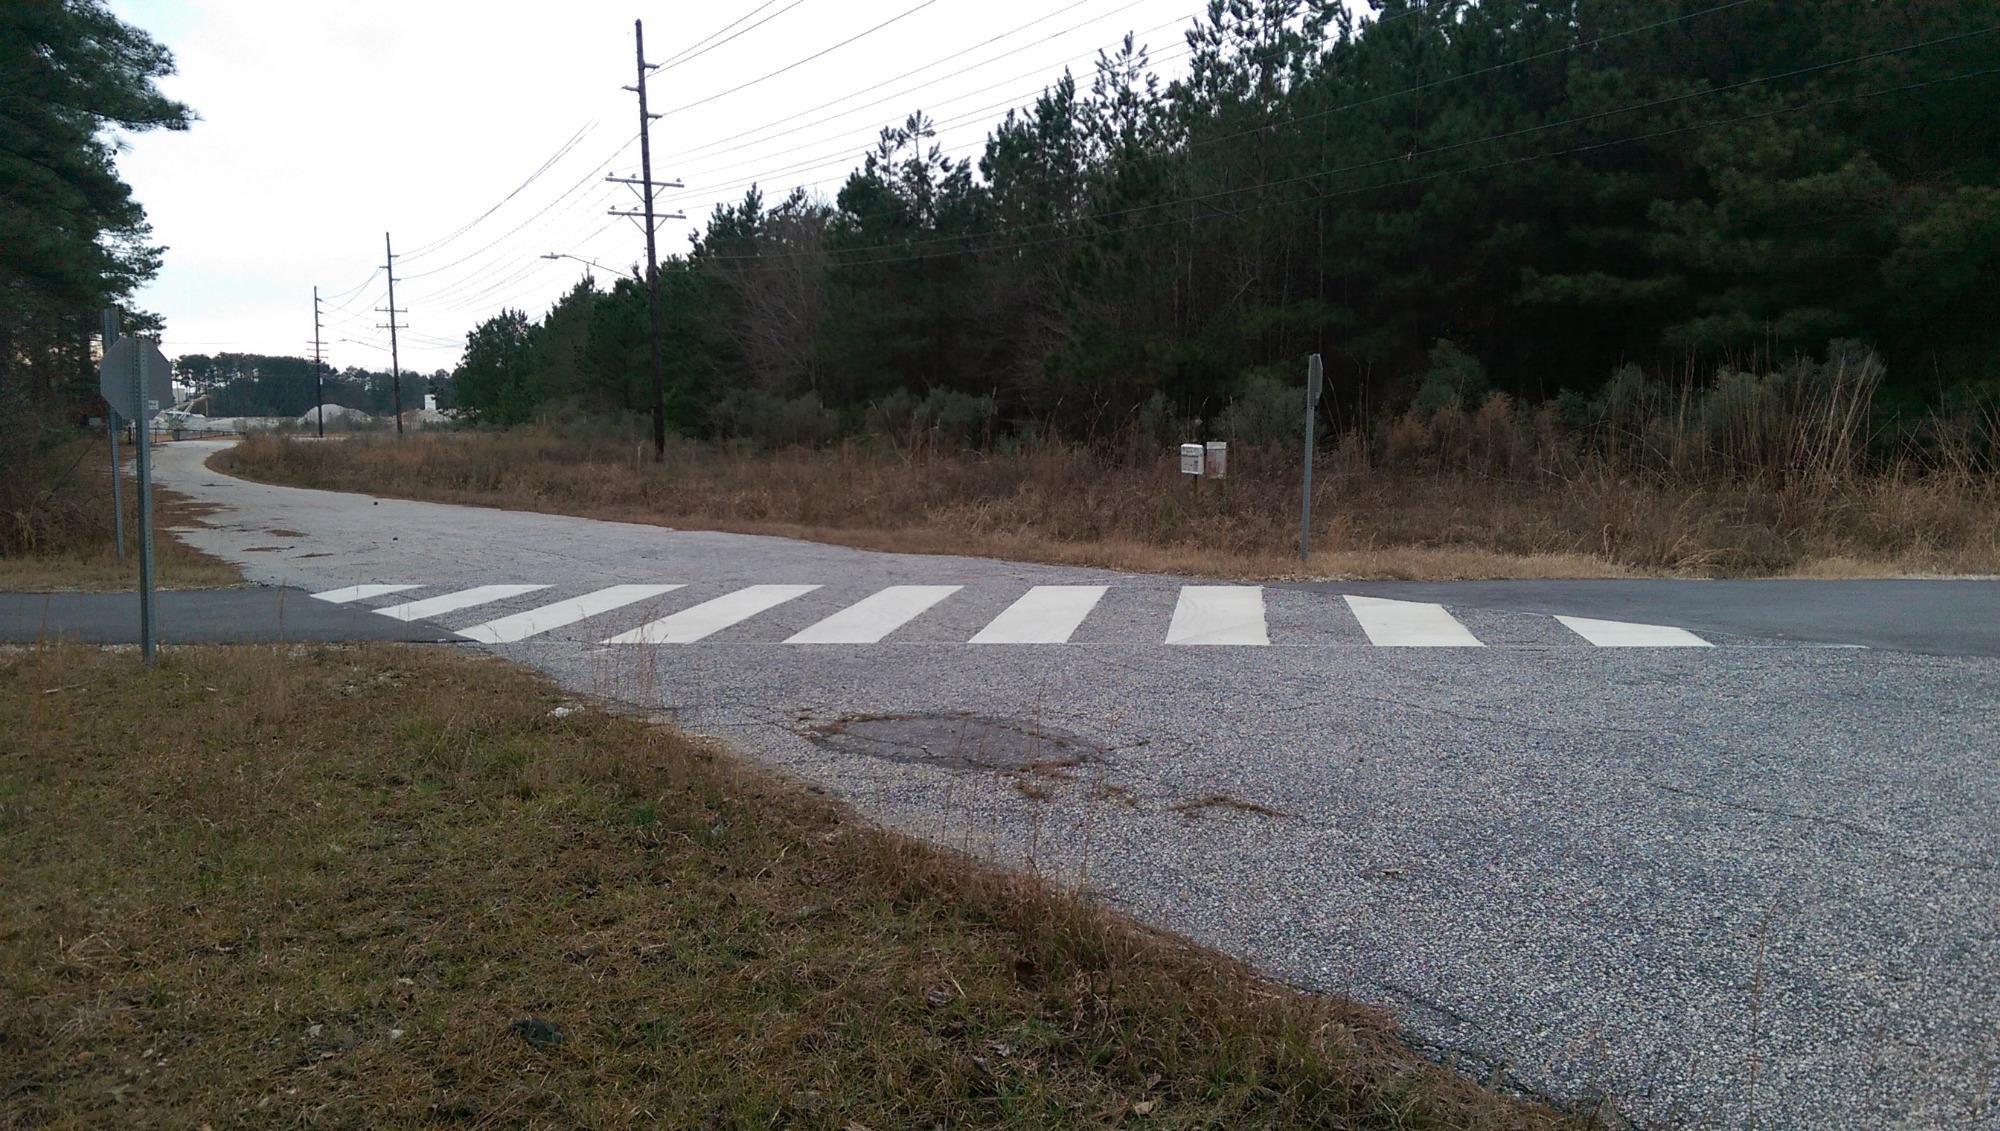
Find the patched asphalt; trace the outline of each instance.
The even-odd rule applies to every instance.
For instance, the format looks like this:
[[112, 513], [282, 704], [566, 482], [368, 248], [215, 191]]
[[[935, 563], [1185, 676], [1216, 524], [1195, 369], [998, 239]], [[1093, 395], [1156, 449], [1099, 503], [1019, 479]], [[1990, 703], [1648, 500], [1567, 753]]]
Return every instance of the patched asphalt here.
[[[1262, 597], [1271, 647], [1173, 647], [1162, 642], [1184, 580], [974, 559], [881, 554], [805, 543], [249, 485], [203, 469], [210, 445], [163, 449], [161, 482], [224, 509], [188, 541], [245, 567], [254, 581], [318, 591], [371, 583], [414, 587], [344, 607], [362, 611], [477, 586], [513, 583], [550, 587], [450, 614], [434, 627], [464, 629], [608, 586], [660, 583], [684, 588], [494, 650], [564, 682], [729, 739], [747, 754], [810, 780], [891, 826], [1045, 873], [1297, 984], [1387, 1006], [1438, 1057], [1569, 1103], [1607, 1102], [1629, 1118], [1677, 1126], [2000, 1126], [2000, 677], [1990, 583], [1496, 583], [1486, 586], [1266, 586]], [[1064, 645], [970, 645], [965, 641], [1031, 586], [1107, 585], [1103, 602]], [[890, 585], [962, 585], [962, 590], [874, 645], [788, 645], [790, 636]], [[609, 645], [612, 635], [754, 584], [821, 587], [692, 645]], [[1437, 603], [1487, 648], [1376, 648], [1356, 627], [1345, 594]], [[1555, 615], [1682, 626], [1714, 648], [1587, 647]], [[1035, 766], [1024, 735], [1047, 735], [1091, 755]]]

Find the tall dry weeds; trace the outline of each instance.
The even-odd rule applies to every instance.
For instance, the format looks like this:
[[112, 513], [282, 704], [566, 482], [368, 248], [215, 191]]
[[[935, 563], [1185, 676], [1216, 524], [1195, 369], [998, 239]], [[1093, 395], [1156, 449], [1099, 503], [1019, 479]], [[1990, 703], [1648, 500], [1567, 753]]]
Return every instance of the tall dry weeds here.
[[[1475, 411], [1399, 417], [1376, 433], [1341, 436], [1315, 481], [1316, 572], [1389, 577], [1643, 573], [1746, 576], [1799, 572], [1995, 572], [2000, 563], [2000, 479], [1969, 444], [1943, 460], [1864, 462], [1849, 400], [1815, 403], [1824, 432], [1765, 430], [1755, 458], [1727, 464], [1696, 432], [1672, 433], [1661, 416], [1607, 440], [1564, 428], [1547, 407], [1532, 410], [1497, 396]], [[657, 466], [624, 447], [527, 430], [317, 443], [254, 437], [223, 457], [228, 469], [291, 484], [719, 529], [788, 534], [897, 550], [983, 554], [1183, 572], [1254, 575], [1294, 572], [1299, 499], [1296, 454], [1255, 446], [1234, 451], [1229, 479], [1200, 482], [1181, 475], [1166, 454], [1142, 462], [1056, 439], [986, 452], [864, 441], [764, 452], [741, 446], [681, 443]], [[1764, 428], [1753, 416], [1726, 428]]]

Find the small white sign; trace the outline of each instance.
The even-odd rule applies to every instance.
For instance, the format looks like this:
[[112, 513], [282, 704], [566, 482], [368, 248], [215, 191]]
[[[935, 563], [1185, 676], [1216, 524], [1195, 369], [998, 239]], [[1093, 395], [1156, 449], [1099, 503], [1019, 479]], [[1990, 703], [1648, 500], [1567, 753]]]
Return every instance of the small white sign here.
[[1209, 478], [1221, 479], [1226, 477], [1228, 456], [1228, 444], [1224, 442], [1208, 442], [1205, 446], [1205, 451], [1201, 474]]
[[1205, 453], [1203, 445], [1198, 443], [1188, 443], [1180, 446], [1180, 469], [1183, 474], [1199, 476], [1204, 474]]

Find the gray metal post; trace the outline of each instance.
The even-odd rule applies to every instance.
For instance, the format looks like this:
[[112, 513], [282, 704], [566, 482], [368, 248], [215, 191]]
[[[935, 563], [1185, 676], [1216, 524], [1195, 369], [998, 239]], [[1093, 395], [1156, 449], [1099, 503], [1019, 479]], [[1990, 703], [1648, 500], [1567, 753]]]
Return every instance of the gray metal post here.
[[1310, 544], [1313, 470], [1315, 442], [1316, 407], [1323, 384], [1323, 371], [1321, 355], [1315, 354], [1309, 357], [1304, 440], [1304, 460], [1300, 538], [1300, 554], [1302, 561], [1309, 560]]
[[[122, 470], [118, 444], [119, 416], [115, 409], [107, 406], [106, 426], [109, 439], [114, 513], [114, 526], [117, 558], [122, 562], [125, 558], [125, 535], [122, 505]], [[115, 308], [106, 308], [102, 314], [103, 348], [107, 353], [119, 336], [118, 313]]]
[[135, 349], [132, 353], [131, 374], [134, 402], [142, 415], [136, 429], [140, 563], [139, 589], [141, 612], [141, 643], [144, 662], [151, 667], [156, 661], [156, 614], [154, 598], [154, 547], [152, 515], [150, 463], [150, 408], [143, 372], [142, 352]]

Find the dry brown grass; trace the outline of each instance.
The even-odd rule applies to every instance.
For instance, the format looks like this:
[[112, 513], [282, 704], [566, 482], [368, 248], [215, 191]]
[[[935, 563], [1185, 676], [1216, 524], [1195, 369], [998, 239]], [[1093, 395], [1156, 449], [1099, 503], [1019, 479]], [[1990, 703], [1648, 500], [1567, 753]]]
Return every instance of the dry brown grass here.
[[[43, 510], [58, 512], [53, 520], [31, 524], [20, 515], [12, 525], [19, 531], [33, 530], [35, 537], [8, 538], [16, 552], [0, 554], [0, 591], [130, 590], [137, 587], [137, 489], [129, 455], [122, 493], [128, 550], [123, 560], [118, 556], [114, 533], [110, 471], [101, 436], [95, 440], [82, 440], [58, 450], [47, 462], [47, 471], [27, 493], [41, 500]], [[205, 512], [185, 497], [156, 487], [154, 512], [156, 580], [161, 589], [225, 588], [243, 581], [237, 568], [183, 544], [167, 528], [198, 524]], [[35, 500], [22, 500], [16, 504], [25, 508]]]
[[128, 653], [58, 647], [0, 654], [0, 1126], [236, 1125], [1083, 1126], [1549, 1127], [1559, 1116], [1491, 1094], [1410, 1052], [1377, 1013], [1264, 983], [1237, 964], [1143, 929], [1044, 887], [858, 824], [838, 806], [676, 733], [591, 709], [552, 718], [561, 693], [519, 668], [439, 650], [386, 647], [169, 650], [152, 672]]
[[1425, 456], [1437, 432], [1402, 437], [1396, 463], [1346, 443], [1322, 465], [1315, 491], [1315, 554], [1308, 564], [1297, 558], [1298, 471], [1281, 456], [1252, 449], [1234, 452], [1229, 480], [1196, 483], [1162, 460], [1137, 465], [1102, 457], [1080, 446], [1044, 444], [1005, 454], [952, 453], [864, 444], [763, 453], [727, 447], [682, 445], [661, 468], [623, 445], [596, 445], [533, 432], [452, 434], [320, 444], [257, 437], [217, 457], [217, 467], [274, 482], [681, 526], [784, 535], [886, 550], [964, 554], [1210, 576], [1435, 579], [1492, 577], [1753, 576], [1816, 574], [1992, 573], [2000, 570], [2000, 481], [1969, 469], [1749, 477], [1647, 475], [1563, 454], [1538, 463], [1533, 452], [1480, 441], [1474, 416], [1450, 456]]

